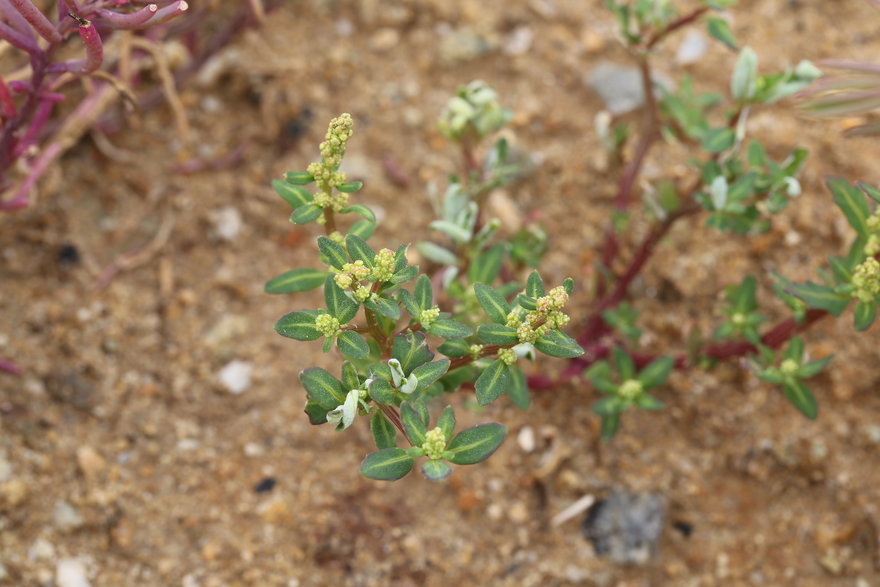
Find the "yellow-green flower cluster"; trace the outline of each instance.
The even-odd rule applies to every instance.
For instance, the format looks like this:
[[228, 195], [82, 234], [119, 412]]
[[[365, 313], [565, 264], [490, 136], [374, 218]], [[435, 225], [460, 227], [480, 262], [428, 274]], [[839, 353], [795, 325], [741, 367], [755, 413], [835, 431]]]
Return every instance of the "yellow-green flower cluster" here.
[[[353, 120], [349, 114], [344, 113], [330, 122], [324, 141], [319, 146], [323, 161], [311, 163], [307, 168], [307, 172], [313, 176], [319, 188], [313, 199], [314, 204], [338, 212], [348, 205], [349, 194], [341, 192], [334, 193], [333, 188], [345, 183], [346, 177], [344, 173], [337, 170], [343, 159], [347, 143], [353, 133]], [[319, 217], [318, 222], [323, 222]]]
[[852, 294], [854, 298], [866, 303], [874, 302], [880, 295], [880, 262], [871, 256], [855, 268], [851, 282], [854, 287]]
[[785, 360], [780, 364], [780, 370], [783, 375], [789, 376], [793, 376], [797, 371], [800, 366], [796, 360], [790, 358]]
[[867, 220], [867, 226], [869, 230], [869, 234], [868, 239], [864, 248], [864, 253], [871, 258], [880, 253], [880, 207]]
[[509, 348], [503, 348], [498, 351], [498, 359], [505, 363], [507, 365], [512, 365], [516, 362], [517, 358], [516, 353], [513, 349]]
[[425, 456], [432, 460], [436, 460], [441, 458], [445, 450], [447, 440], [444, 432], [440, 427], [436, 427], [433, 429], [426, 432], [424, 441], [421, 448], [425, 451]]
[[341, 330], [341, 325], [338, 319], [329, 314], [319, 314], [315, 320], [316, 327], [324, 336], [330, 338], [338, 335]]
[[394, 274], [395, 260], [395, 252], [389, 249], [383, 247], [376, 255], [371, 275], [377, 282], [382, 282], [389, 281]]
[[370, 276], [371, 272], [369, 268], [365, 266], [362, 260], [357, 260], [351, 263], [345, 263], [342, 268], [334, 277], [334, 280], [341, 289], [348, 289]]
[[478, 358], [481, 353], [483, 349], [484, 345], [478, 344], [471, 344], [469, 347], [469, 352], [472, 357]]
[[643, 393], [644, 389], [642, 383], [634, 379], [630, 379], [623, 382], [619, 387], [617, 392], [620, 397], [625, 400], [632, 401], [639, 397]]
[[540, 297], [536, 300], [536, 310], [524, 312], [521, 308], [516, 308], [507, 315], [507, 326], [517, 329], [517, 334], [520, 342], [533, 343], [551, 330], [561, 328], [569, 322], [570, 318], [562, 311], [568, 299], [568, 294], [562, 286], [558, 286], [550, 291], [547, 295]]
[[418, 321], [424, 328], [428, 328], [436, 321], [440, 314], [439, 308], [435, 306], [431, 308], [420, 311]]

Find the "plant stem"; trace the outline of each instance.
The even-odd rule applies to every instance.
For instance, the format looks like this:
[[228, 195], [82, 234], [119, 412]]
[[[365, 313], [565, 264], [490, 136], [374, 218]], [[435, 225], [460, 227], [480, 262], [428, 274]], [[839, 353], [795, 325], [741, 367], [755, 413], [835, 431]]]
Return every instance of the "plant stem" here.
[[690, 24], [704, 14], [710, 10], [706, 7], [696, 9], [690, 13], [669, 24], [664, 28], [652, 35], [645, 44], [645, 49], [650, 50], [667, 36], [676, 30]]
[[409, 437], [403, 425], [397, 410], [392, 406], [377, 403], [377, 404], [382, 412], [388, 419], [403, 435], [410, 444], [411, 446], [415, 446], [411, 439]]

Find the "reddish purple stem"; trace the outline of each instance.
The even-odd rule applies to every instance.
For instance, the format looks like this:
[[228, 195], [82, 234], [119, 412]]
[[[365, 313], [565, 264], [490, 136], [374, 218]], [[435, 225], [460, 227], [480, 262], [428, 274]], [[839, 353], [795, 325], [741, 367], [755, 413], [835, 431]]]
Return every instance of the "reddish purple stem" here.
[[0, 111], [5, 119], [10, 119], [14, 117], [17, 112], [8, 87], [4, 80], [0, 76]]
[[11, 4], [34, 29], [41, 36], [49, 42], [56, 45], [62, 41], [62, 37], [56, 28], [34, 4], [31, 0], [10, 0]]
[[52, 100], [42, 99], [39, 104], [33, 117], [31, 124], [26, 133], [17, 143], [13, 152], [14, 156], [17, 158], [24, 154], [29, 147], [36, 143], [40, 132], [48, 120], [56, 101]]
[[157, 4], [151, 3], [136, 12], [125, 14], [115, 12], [105, 9], [97, 9], [96, 14], [115, 28], [128, 29], [140, 27], [146, 24], [152, 18], [153, 18], [159, 9]]
[[0, 21], [0, 39], [7, 41], [13, 46], [26, 52], [32, 55], [39, 54], [40, 50], [36, 44], [24, 34], [16, 30], [4, 23]]
[[22, 369], [15, 363], [10, 360], [0, 357], [0, 371], [4, 371], [10, 374], [18, 376], [22, 374]]
[[181, 0], [161, 8], [146, 22], [146, 26], [150, 26], [162, 23], [174, 17], [179, 15], [188, 10], [188, 3]]

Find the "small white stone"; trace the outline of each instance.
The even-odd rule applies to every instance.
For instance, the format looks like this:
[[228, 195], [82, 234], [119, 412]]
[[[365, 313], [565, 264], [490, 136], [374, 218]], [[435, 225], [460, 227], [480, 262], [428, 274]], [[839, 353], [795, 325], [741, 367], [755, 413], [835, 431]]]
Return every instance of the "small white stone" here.
[[57, 501], [54, 506], [53, 511], [53, 520], [56, 527], [63, 531], [69, 531], [74, 530], [80, 527], [84, 524], [84, 520], [81, 514], [70, 504], [65, 501]]
[[689, 29], [677, 50], [675, 59], [679, 64], [686, 65], [694, 63], [700, 60], [707, 51], [709, 44], [705, 36], [700, 31], [693, 29]]
[[66, 558], [59, 561], [56, 568], [56, 582], [58, 587], [90, 587], [90, 583], [87, 577], [85, 562], [78, 558]]
[[534, 36], [532, 29], [526, 26], [520, 26], [515, 29], [505, 38], [503, 46], [503, 51], [507, 54], [512, 56], [525, 54], [531, 47]]
[[251, 384], [251, 376], [253, 368], [252, 363], [238, 360], [233, 360], [223, 367], [219, 373], [219, 379], [222, 385], [231, 393], [236, 394], [240, 394], [247, 390]]
[[349, 20], [345, 19], [341, 19], [335, 22], [335, 29], [337, 34], [342, 37], [349, 37], [353, 33], [355, 29], [353, 23]]
[[32, 561], [44, 559], [51, 559], [55, 557], [55, 549], [52, 543], [43, 538], [37, 538], [28, 551], [27, 555], [28, 559]]
[[518, 432], [517, 441], [522, 450], [527, 453], [530, 453], [534, 451], [536, 447], [535, 434], [533, 428], [529, 426], [525, 426]]
[[176, 446], [178, 450], [184, 452], [188, 452], [194, 450], [199, 447], [200, 444], [198, 440], [190, 438], [185, 438], [180, 440], [179, 440]]
[[262, 456], [265, 452], [263, 448], [260, 444], [253, 442], [249, 442], [244, 447], [244, 452], [246, 456], [253, 457]]
[[212, 212], [212, 219], [214, 223], [214, 232], [220, 239], [228, 241], [234, 241], [237, 237], [243, 225], [242, 219], [239, 210], [232, 206], [226, 206]]

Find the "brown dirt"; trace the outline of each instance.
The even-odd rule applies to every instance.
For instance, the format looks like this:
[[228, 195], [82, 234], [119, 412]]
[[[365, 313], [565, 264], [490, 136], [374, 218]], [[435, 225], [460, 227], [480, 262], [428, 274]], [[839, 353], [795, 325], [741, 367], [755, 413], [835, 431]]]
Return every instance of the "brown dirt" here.
[[[481, 413], [468, 410], [466, 392], [453, 399], [462, 426], [492, 419], [508, 424], [511, 434], [503, 447], [483, 466], [457, 469], [449, 483], [431, 484], [414, 475], [394, 485], [367, 481], [356, 474], [370, 437], [362, 423], [343, 434], [308, 425], [296, 374], [310, 364], [337, 370], [337, 357], [275, 335], [271, 325], [286, 311], [318, 305], [317, 293], [288, 298], [263, 295], [263, 281], [294, 266], [314, 265], [313, 229], [292, 228], [268, 182], [311, 161], [328, 119], [351, 111], [358, 127], [347, 158], [369, 185], [358, 197], [386, 212], [374, 242], [386, 247], [421, 239], [432, 216], [425, 185], [443, 185], [456, 157], [436, 131], [434, 120], [457, 85], [480, 78], [497, 87], [503, 103], [517, 113], [509, 133], [518, 145], [544, 156], [538, 172], [508, 194], [522, 215], [538, 211], [554, 236], [545, 271], [549, 281], [581, 276], [594, 256], [615, 179], [594, 137], [592, 121], [601, 104], [582, 79], [601, 58], [626, 63], [599, 0], [323, 2], [297, 2], [273, 13], [264, 29], [247, 33], [224, 52], [216, 75], [182, 89], [194, 137], [187, 146], [176, 140], [170, 111], [158, 107], [129, 120], [131, 129], [108, 138], [135, 163], [116, 162], [90, 140], [80, 144], [42, 185], [38, 203], [22, 213], [0, 217], [0, 356], [15, 358], [25, 372], [19, 377], [0, 374], [0, 557], [8, 584], [52, 584], [58, 559], [83, 556], [94, 585], [549, 585], [880, 584], [879, 364], [876, 330], [855, 337], [848, 319], [820, 322], [806, 337], [813, 357], [837, 354], [830, 370], [813, 383], [822, 415], [808, 423], [775, 391], [729, 364], [708, 373], [677, 373], [661, 394], [669, 408], [657, 414], [628, 414], [616, 442], [600, 447], [596, 418], [588, 413], [596, 394], [585, 385], [541, 394], [526, 414], [501, 401]], [[706, 231], [696, 220], [677, 226], [634, 291], [645, 318], [645, 350], [679, 349], [687, 326], [712, 327], [722, 286], [773, 269], [804, 280], [827, 254], [842, 251], [850, 234], [820, 180], [828, 172], [880, 182], [869, 142], [843, 142], [839, 124], [804, 120], [783, 104], [754, 112], [749, 127], [779, 158], [797, 143], [811, 148], [800, 205], [782, 215], [767, 238], [747, 240]], [[734, 12], [734, 32], [757, 49], [764, 71], [809, 59], [877, 56], [879, 14], [857, 0], [831, 3], [751, 0]], [[658, 554], [643, 568], [619, 568], [596, 556], [574, 520], [553, 528], [550, 518], [583, 495], [603, 496], [613, 487], [665, 493], [671, 507]], [[513, 57], [500, 50], [458, 62], [445, 55], [442, 39], [449, 29], [471, 31], [495, 46], [521, 25], [535, 33], [530, 51]], [[657, 60], [670, 78], [690, 72], [708, 88], [725, 89], [734, 56], [716, 45], [698, 65], [687, 68]], [[170, 227], [169, 239], [138, 265], [117, 273], [104, 288], [96, 286], [103, 267]], [[241, 395], [228, 394], [218, 383], [217, 372], [233, 358], [254, 363], [253, 384]], [[245, 156], [236, 166], [181, 175], [171, 168], [194, 157], [221, 158], [244, 144]], [[226, 205], [238, 209], [244, 224], [236, 240], [223, 242], [213, 232], [215, 214]], [[646, 169], [647, 179], [680, 171], [675, 158], [657, 153]], [[382, 170], [389, 157], [412, 179], [408, 187], [397, 187]], [[515, 439], [527, 425], [537, 434], [537, 449], [527, 454]], [[63, 244], [73, 243], [83, 259], [72, 267], [58, 263]], [[253, 489], [266, 476], [278, 481], [269, 493]], [[306, 125], [301, 133], [282, 130], [291, 119]], [[690, 538], [673, 528], [675, 521], [692, 525]], [[69, 504], [82, 519], [54, 513]]]

